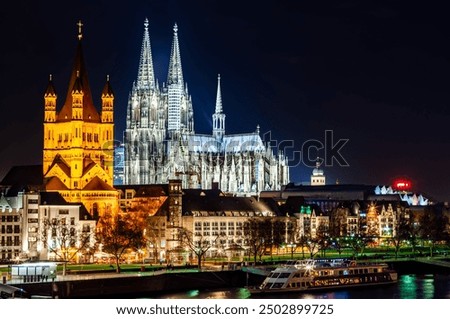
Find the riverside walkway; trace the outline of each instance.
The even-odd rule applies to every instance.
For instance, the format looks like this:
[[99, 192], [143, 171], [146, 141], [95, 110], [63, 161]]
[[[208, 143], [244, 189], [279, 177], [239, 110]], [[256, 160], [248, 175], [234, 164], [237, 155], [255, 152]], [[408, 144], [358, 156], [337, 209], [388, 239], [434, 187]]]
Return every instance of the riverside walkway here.
[[450, 270], [450, 261], [446, 260], [432, 258], [428, 258], [426, 257], [424, 258], [419, 258], [415, 259], [415, 261], [420, 262], [426, 264], [442, 267], [449, 268]]
[[[60, 270], [54, 281], [53, 279], [35, 281], [26, 281], [27, 284], [47, 282], [62, 282], [69, 281], [88, 280], [99, 279], [135, 277], [142, 277], [155, 276], [172, 273], [191, 273], [198, 272], [198, 268], [180, 268], [168, 269], [164, 268], [166, 269], [138, 271], [140, 270], [132, 271], [127, 270], [119, 273], [114, 271], [104, 272], [96, 272], [82, 271], [71, 273], [71, 271], [67, 271], [66, 275], [62, 275]], [[25, 283], [23, 278], [13, 278], [5, 281], [6, 284], [12, 285], [17, 284], [21, 284]], [[212, 266], [202, 267], [202, 272], [213, 271], [218, 271], [220, 268]]]

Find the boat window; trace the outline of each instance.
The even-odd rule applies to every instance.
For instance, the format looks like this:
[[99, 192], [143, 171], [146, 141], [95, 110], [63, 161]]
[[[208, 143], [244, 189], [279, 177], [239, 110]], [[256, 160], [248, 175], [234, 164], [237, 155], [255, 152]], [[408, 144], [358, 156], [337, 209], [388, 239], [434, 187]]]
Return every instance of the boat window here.
[[279, 277], [280, 278], [288, 278], [290, 275], [290, 273], [281, 273]]
[[281, 288], [283, 284], [284, 283], [274, 283], [271, 287], [272, 289], [277, 288]]
[[280, 274], [281, 273], [278, 273], [274, 272], [273, 274], [272, 272], [271, 278], [278, 278]]

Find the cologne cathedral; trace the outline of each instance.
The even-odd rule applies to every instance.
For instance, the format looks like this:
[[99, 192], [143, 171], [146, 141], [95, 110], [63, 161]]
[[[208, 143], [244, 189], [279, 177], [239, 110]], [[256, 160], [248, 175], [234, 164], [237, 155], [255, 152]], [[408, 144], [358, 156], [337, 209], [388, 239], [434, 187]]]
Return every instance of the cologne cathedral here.
[[227, 193], [244, 196], [258, 194], [263, 190], [278, 190], [289, 182], [289, 169], [286, 157], [281, 153], [277, 154], [260, 138], [259, 125], [253, 132], [238, 134], [226, 134], [225, 123], [226, 117], [222, 103], [220, 74], [218, 78], [216, 102], [212, 120], [213, 125], [211, 134], [196, 134], [194, 128], [194, 112], [192, 100], [183, 77], [177, 25], [173, 27], [173, 39], [170, 56], [167, 80], [161, 87], [155, 78], [147, 18], [144, 23], [144, 32], [137, 78], [131, 89], [127, 108], [126, 129], [124, 133], [124, 184], [165, 184], [170, 179], [181, 179], [184, 188], [197, 188], [208, 189], [216, 187]]

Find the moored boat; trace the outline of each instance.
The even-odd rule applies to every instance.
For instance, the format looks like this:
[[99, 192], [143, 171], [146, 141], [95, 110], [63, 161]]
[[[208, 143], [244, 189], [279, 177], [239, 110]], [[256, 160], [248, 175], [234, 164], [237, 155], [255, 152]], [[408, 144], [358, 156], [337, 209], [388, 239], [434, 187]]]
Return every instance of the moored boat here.
[[292, 260], [278, 267], [267, 276], [260, 286], [246, 288], [253, 294], [263, 293], [296, 292], [323, 290], [331, 290], [340, 288], [391, 284], [397, 282], [398, 277], [396, 271], [392, 269], [385, 263], [357, 263], [353, 261], [345, 259], [336, 259], [320, 260], [308, 259], [306, 260]]

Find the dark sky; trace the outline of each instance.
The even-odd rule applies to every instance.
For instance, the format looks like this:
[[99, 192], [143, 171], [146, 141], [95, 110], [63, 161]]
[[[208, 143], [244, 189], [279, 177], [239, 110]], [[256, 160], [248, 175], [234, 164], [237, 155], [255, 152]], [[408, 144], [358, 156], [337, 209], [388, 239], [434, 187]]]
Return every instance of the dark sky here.
[[[46, 88], [49, 74], [53, 74], [60, 107], [66, 92], [76, 45], [77, 22], [80, 18], [84, 24], [84, 52], [94, 99], [99, 104], [101, 91], [108, 73], [116, 95], [115, 106], [116, 139], [120, 140], [125, 126], [125, 112], [128, 94], [136, 77], [142, 40], [144, 19], [148, 17], [154, 65], [160, 84], [166, 80], [173, 24], [178, 23], [184, 77], [193, 99], [196, 133], [211, 132], [211, 115], [214, 110], [217, 74], [221, 73], [223, 102], [227, 133], [250, 132], [259, 124], [262, 133], [271, 131], [274, 142], [292, 141], [293, 148], [287, 150], [287, 154], [302, 150], [302, 145], [310, 139], [325, 143], [325, 131], [332, 130], [335, 144], [340, 139], [349, 139], [339, 152], [349, 165], [345, 168], [335, 161], [324, 168], [329, 182], [377, 184], [390, 184], [395, 177], [404, 176], [411, 178], [415, 190], [438, 200], [450, 200], [450, 135], [448, 131], [450, 116], [450, 25], [446, 8], [433, 2], [368, 0], [340, 1], [336, 0], [216, 1], [44, 1], [18, 1], [4, 3], [0, 8], [0, 82], [1, 141], [0, 146], [0, 178], [14, 165], [41, 164], [42, 147], [43, 94]], [[308, 181], [311, 169], [302, 163], [291, 168], [291, 180], [297, 182]], [[324, 157], [323, 150], [309, 155]]]

